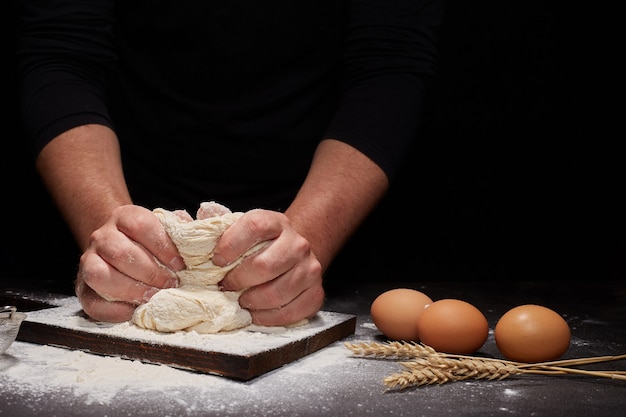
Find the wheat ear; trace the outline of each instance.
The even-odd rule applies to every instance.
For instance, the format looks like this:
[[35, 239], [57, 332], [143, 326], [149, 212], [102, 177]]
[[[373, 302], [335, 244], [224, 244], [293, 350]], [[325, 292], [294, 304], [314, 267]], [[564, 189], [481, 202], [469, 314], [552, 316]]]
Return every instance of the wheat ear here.
[[408, 362], [399, 362], [406, 370], [386, 377], [383, 381], [387, 387], [402, 389], [412, 386], [418, 386], [444, 383], [469, 379], [503, 379], [512, 375], [527, 374], [553, 375], [576, 374], [622, 380], [626, 380], [626, 371], [591, 371], [573, 368], [571, 366], [626, 359], [626, 355], [589, 357], [585, 358], [563, 360], [539, 363], [526, 363], [495, 359], [443, 353], [421, 343], [392, 341], [385, 343], [373, 342], [347, 343], [343, 344], [357, 356], [381, 358], [392, 358], [413, 359]]

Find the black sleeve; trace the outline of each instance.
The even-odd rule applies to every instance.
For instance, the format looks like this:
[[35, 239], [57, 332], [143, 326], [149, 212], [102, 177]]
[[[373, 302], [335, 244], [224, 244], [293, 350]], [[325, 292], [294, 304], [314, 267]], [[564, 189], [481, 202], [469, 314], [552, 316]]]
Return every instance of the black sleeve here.
[[443, 15], [443, 0], [356, 0], [351, 2], [350, 19], [347, 30], [343, 60], [344, 88], [340, 105], [334, 119], [325, 133], [325, 137], [341, 140], [357, 148], [380, 166], [391, 179], [402, 162], [411, 144], [416, 138], [426, 90], [429, 81], [436, 73], [436, 33]]
[[17, 66], [20, 83], [19, 97], [25, 133], [35, 156], [53, 138], [64, 131], [82, 124], [92, 123], [112, 125], [106, 106], [106, 68], [115, 61], [112, 30], [113, 24], [113, 0], [22, 0], [18, 6], [17, 39]]

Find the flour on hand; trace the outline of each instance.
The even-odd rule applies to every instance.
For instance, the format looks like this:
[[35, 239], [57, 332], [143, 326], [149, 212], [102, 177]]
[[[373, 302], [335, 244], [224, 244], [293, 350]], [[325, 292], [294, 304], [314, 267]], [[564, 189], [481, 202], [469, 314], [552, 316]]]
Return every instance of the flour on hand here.
[[229, 265], [222, 267], [213, 264], [212, 260], [214, 247], [222, 233], [244, 214], [240, 212], [233, 213], [227, 208], [215, 202], [202, 202], [194, 220], [185, 210], [169, 211], [159, 208], [153, 210], [177, 248], [186, 265], [187, 269], [177, 272], [180, 287], [160, 290], [148, 302], [137, 307], [131, 320], [137, 326], [162, 332], [190, 331], [194, 330], [200, 333], [214, 333], [239, 329], [251, 324], [251, 317], [249, 312], [239, 306], [238, 300], [241, 292], [220, 291], [217, 286], [227, 272], [235, 267], [247, 256], [263, 248], [268, 242], [258, 243]]

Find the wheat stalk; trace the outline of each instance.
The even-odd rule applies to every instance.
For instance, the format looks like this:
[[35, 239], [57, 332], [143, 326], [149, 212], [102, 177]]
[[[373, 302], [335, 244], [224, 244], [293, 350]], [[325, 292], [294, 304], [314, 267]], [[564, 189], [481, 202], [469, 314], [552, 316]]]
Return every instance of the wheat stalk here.
[[363, 356], [395, 358], [412, 358], [427, 357], [441, 354], [428, 345], [411, 342], [390, 341], [385, 343], [372, 342], [351, 343], [347, 342], [343, 344], [356, 355]]
[[468, 379], [501, 379], [523, 372], [514, 366], [500, 361], [496, 361], [479, 359], [456, 359], [434, 356], [429, 358], [418, 358], [410, 362], [399, 362], [407, 370], [389, 376], [384, 379], [384, 384], [391, 388], [401, 387], [402, 388], [413, 385], [422, 386], [420, 385], [441, 384], [452, 381], [458, 381]]
[[418, 386], [444, 383], [469, 379], [503, 379], [513, 375], [526, 374], [557, 375], [576, 374], [622, 380], [626, 380], [626, 371], [591, 371], [573, 368], [570, 366], [626, 359], [626, 355], [606, 356], [572, 359], [530, 364], [505, 360], [450, 354], [439, 352], [429, 346], [420, 343], [391, 341], [386, 343], [372, 342], [351, 343], [347, 342], [343, 344], [356, 355], [364, 357], [412, 359], [411, 361], [399, 362], [406, 370], [386, 377], [383, 381], [386, 387], [402, 389], [412, 386]]

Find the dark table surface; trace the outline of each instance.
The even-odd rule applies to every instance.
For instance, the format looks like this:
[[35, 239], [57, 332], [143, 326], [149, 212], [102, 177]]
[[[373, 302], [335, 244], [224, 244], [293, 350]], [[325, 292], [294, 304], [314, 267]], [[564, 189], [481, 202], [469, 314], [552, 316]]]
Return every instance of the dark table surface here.
[[[572, 331], [571, 345], [563, 358], [626, 354], [626, 285], [622, 283], [598, 282], [521, 282], [443, 282], [366, 284], [358, 288], [332, 290], [323, 309], [357, 315], [356, 334], [296, 361], [246, 382], [118, 358], [100, 356], [62, 348], [15, 342], [0, 359], [0, 416], [133, 416], [148, 415], [171, 416], [322, 416], [512, 416], [619, 416], [626, 410], [626, 381], [582, 375], [518, 375], [499, 380], [469, 380], [397, 390], [387, 390], [382, 378], [402, 370], [396, 361], [354, 357], [342, 342], [384, 341], [369, 316], [370, 304], [379, 293], [391, 288], [411, 287], [428, 294], [432, 299], [453, 298], [463, 299], [477, 306], [487, 317], [490, 327], [489, 337], [477, 355], [501, 358], [493, 337], [493, 329], [500, 316], [516, 305], [535, 303], [552, 308], [565, 318]], [[626, 360], [584, 366], [583, 369], [626, 370]]]

